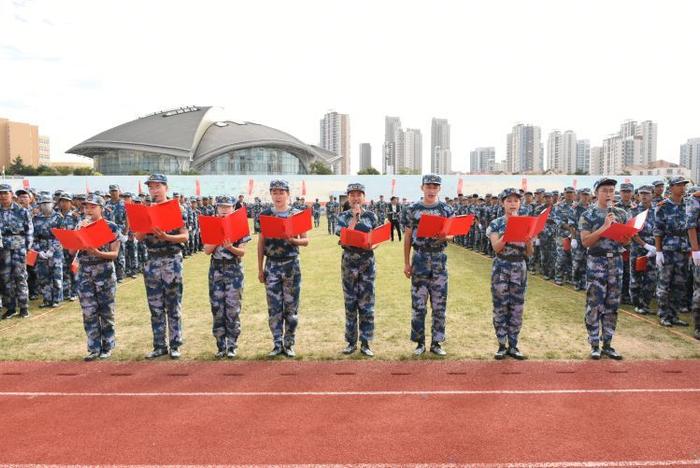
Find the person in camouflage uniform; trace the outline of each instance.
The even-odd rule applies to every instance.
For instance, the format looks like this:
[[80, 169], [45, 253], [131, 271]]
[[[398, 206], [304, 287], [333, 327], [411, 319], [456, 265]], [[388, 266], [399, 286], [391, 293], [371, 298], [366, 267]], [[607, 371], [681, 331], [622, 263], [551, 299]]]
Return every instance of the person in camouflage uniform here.
[[109, 194], [110, 198], [105, 202], [105, 218], [118, 226], [120, 233], [119, 239], [120, 243], [120, 249], [118, 257], [115, 263], [117, 281], [122, 282], [125, 276], [126, 264], [125, 252], [122, 244], [126, 241], [127, 225], [126, 209], [124, 203], [120, 197], [121, 191], [119, 185], [109, 185]]
[[572, 249], [572, 280], [574, 284], [574, 289], [578, 291], [585, 290], [586, 284], [586, 257], [587, 249], [583, 246], [578, 228], [580, 217], [590, 206], [591, 190], [586, 188], [580, 190], [579, 199], [574, 205], [569, 214], [569, 225], [574, 231], [573, 237], [571, 243]]
[[321, 206], [318, 199], [315, 199], [315, 201], [312, 205], [312, 212], [314, 225], [314, 229], [320, 226]]
[[508, 220], [512, 216], [516, 216], [520, 208], [521, 194], [513, 188], [508, 188], [501, 193], [500, 198], [504, 205], [505, 214], [491, 222], [486, 232], [496, 254], [493, 261], [491, 281], [491, 290], [493, 306], [493, 323], [499, 347], [495, 355], [495, 359], [500, 360], [509, 355], [518, 360], [525, 359], [525, 355], [518, 349], [519, 334], [522, 326], [525, 296], [527, 284], [527, 270], [526, 257], [533, 254], [533, 240], [529, 239], [525, 242], [505, 242], [503, 238]]
[[200, 213], [197, 203], [196, 197], [190, 197], [188, 206], [189, 210], [188, 214], [189, 222], [189, 234], [188, 247], [190, 252], [194, 254], [198, 251], [199, 225], [199, 221], [198, 217]]
[[259, 197], [255, 197], [254, 202], [251, 207], [251, 216], [253, 220], [254, 233], [260, 233], [260, 224], [259, 217], [263, 209], [263, 206]]
[[582, 214], [579, 220], [579, 227], [582, 243], [587, 249], [587, 266], [586, 271], [587, 285], [585, 323], [588, 334], [588, 341], [591, 347], [591, 358], [597, 360], [601, 358], [600, 340], [602, 335], [603, 346], [601, 353], [615, 360], [623, 359], [611, 345], [616, 330], [622, 283], [623, 266], [622, 261], [623, 246], [615, 241], [601, 236], [614, 222], [625, 223], [629, 217], [624, 210], [613, 207], [616, 180], [608, 178], [601, 178], [594, 185], [597, 202]]
[[[423, 200], [408, 207], [403, 215], [405, 229], [404, 248], [404, 275], [411, 280], [412, 315], [411, 328], [411, 341], [418, 343], [414, 355], [422, 355], [425, 351], [425, 320], [427, 313], [427, 304], [429, 299], [432, 309], [431, 352], [440, 356], [447, 355], [441, 344], [446, 338], [445, 328], [448, 285], [447, 256], [444, 251], [451, 236], [425, 238], [417, 236], [419, 222], [423, 214], [429, 214], [449, 217], [453, 217], [453, 211], [446, 203], [439, 201], [438, 197], [441, 187], [441, 177], [433, 174], [423, 175], [421, 188], [423, 195]], [[411, 259], [411, 249], [415, 250]]]
[[693, 290], [691, 308], [694, 326], [694, 337], [700, 341], [700, 193], [694, 192], [689, 198], [686, 204], [686, 225], [691, 246], [692, 254]]
[[375, 208], [379, 224], [381, 225], [385, 223], [387, 216], [388, 206], [385, 200], [383, 195], [380, 195], [379, 201], [376, 203]]
[[58, 307], [63, 300], [63, 253], [60, 242], [54, 236], [52, 229], [57, 228], [62, 228], [62, 220], [61, 215], [53, 210], [53, 203], [51, 197], [41, 197], [38, 202], [40, 212], [33, 217], [34, 231], [34, 240], [32, 248], [38, 253], [36, 264], [37, 283], [43, 298], [43, 304], [39, 307]]
[[7, 309], [1, 318], [6, 319], [14, 316], [18, 305], [20, 310], [20, 317], [28, 317], [29, 294], [27, 281], [26, 254], [33, 244], [33, 224], [29, 212], [14, 202], [12, 189], [9, 184], [0, 184], [0, 229], [2, 233], [3, 245], [0, 251], [0, 278], [3, 286], [2, 297], [2, 303]]
[[[372, 357], [374, 354], [370, 347], [374, 332], [374, 315], [376, 266], [372, 244], [363, 248], [342, 245], [343, 252], [341, 262], [341, 273], [345, 307], [345, 339], [348, 344], [343, 353], [348, 355], [356, 352], [358, 337], [358, 320], [362, 354]], [[381, 225], [376, 214], [363, 208], [365, 200], [365, 189], [363, 185], [358, 183], [350, 183], [347, 188], [347, 194], [351, 209], [339, 214], [336, 234], [340, 237], [342, 228], [361, 231], [367, 233]]]
[[[235, 358], [237, 353], [237, 343], [241, 328], [240, 321], [241, 305], [244, 281], [242, 258], [245, 253], [245, 244], [252, 239], [247, 235], [234, 242], [227, 238], [221, 245], [204, 244], [204, 253], [211, 256], [209, 275], [209, 293], [213, 322], [212, 330], [217, 346], [216, 358]], [[234, 203], [231, 197], [222, 196], [217, 199], [217, 216], [224, 217], [232, 213]]]
[[[548, 280], [554, 277], [556, 261], [556, 242], [555, 238], [556, 230], [556, 220], [550, 211], [545, 227], [539, 237], [540, 255], [540, 270], [545, 280]], [[545, 192], [543, 195], [544, 199], [544, 203], [540, 211], [540, 213], [546, 209], [553, 207], [552, 202], [553, 196], [551, 192]]]
[[[81, 249], [77, 254], [79, 265], [77, 277], [79, 298], [82, 311], [84, 328], [87, 336], [87, 354], [83, 360], [88, 361], [109, 358], [116, 344], [115, 333], [115, 308], [116, 278], [114, 262], [118, 256], [119, 246], [120, 229], [115, 223], [105, 221], [115, 236], [114, 240], [98, 248]], [[104, 201], [101, 196], [92, 194], [87, 196], [85, 203], [86, 218], [78, 225], [79, 229], [103, 218]]]
[[657, 180], [651, 183], [654, 190], [652, 200], [652, 205], [655, 206], [661, 202], [665, 199], [664, 194], [664, 190], [665, 184], [663, 180]]
[[[636, 206], [633, 199], [634, 186], [630, 183], [622, 183], [620, 186], [620, 200], [615, 205], [615, 206], [624, 210], [627, 212], [628, 216], [631, 216]], [[630, 282], [630, 259], [631, 247], [627, 247], [623, 256], [623, 279], [621, 303], [624, 304], [630, 304], [632, 303], [629, 290]]]
[[656, 254], [655, 241], [653, 231], [655, 223], [654, 208], [651, 204], [653, 187], [649, 186], [642, 186], [637, 190], [640, 197], [640, 203], [633, 208], [630, 215], [637, 216], [647, 210], [645, 224], [637, 236], [643, 241], [642, 245], [636, 243], [632, 246], [630, 260], [631, 277], [630, 282], [630, 296], [636, 312], [643, 315], [651, 313], [650, 306], [654, 295], [657, 277], [654, 261], [648, 261], [644, 271], [637, 271], [636, 264], [641, 257], [653, 258]]
[[326, 203], [326, 212], [328, 223], [328, 234], [334, 234], [337, 221], [337, 217], [339, 210], [339, 204], [335, 201], [335, 197], [331, 195], [330, 201]]
[[[270, 358], [284, 353], [287, 357], [295, 357], [295, 339], [298, 322], [298, 311], [301, 288], [301, 273], [299, 259], [299, 247], [308, 246], [309, 240], [305, 234], [290, 238], [265, 238], [262, 232], [259, 237], [257, 256], [258, 260], [258, 278], [261, 283], [265, 284], [270, 328], [273, 340], [273, 349], [269, 354]], [[264, 210], [260, 215], [286, 218], [292, 216], [301, 211], [289, 207], [289, 185], [286, 180], [275, 179], [270, 182], [270, 192], [273, 203], [273, 207]]]
[[681, 176], [670, 178], [669, 184], [672, 195], [658, 204], [655, 210], [655, 221], [653, 233], [655, 237], [656, 257], [656, 263], [658, 274], [657, 294], [658, 314], [661, 325], [669, 327], [674, 325], [679, 326], [689, 326], [686, 322], [678, 318], [678, 314], [688, 309], [687, 304], [686, 286], [688, 265], [689, 241], [687, 233], [686, 210], [684, 197], [685, 186], [689, 181]]
[[[187, 242], [189, 236], [186, 226], [186, 213], [182, 211], [183, 227], [166, 232], [156, 226], [151, 234], [136, 232], [136, 239], [147, 247], [148, 258], [144, 265], [143, 273], [148, 303], [150, 311], [153, 336], [153, 350], [146, 355], [146, 359], [152, 359], [169, 354], [172, 359], [178, 359], [181, 355], [180, 348], [183, 342], [182, 333], [182, 317], [183, 263], [182, 244]], [[152, 174], [146, 182], [153, 203], [162, 203], [167, 201], [168, 180], [164, 174]], [[169, 342], [166, 341], [166, 327], [169, 335]]]
[[571, 278], [572, 262], [571, 241], [574, 237], [575, 233], [573, 227], [568, 224], [572, 213], [575, 194], [575, 189], [567, 186], [564, 190], [564, 200], [560, 201], [553, 209], [551, 215], [555, 223], [556, 260], [555, 271], [555, 284], [561, 286], [566, 280]]
[[[124, 242], [123, 247], [125, 258], [125, 273], [128, 277], [135, 278], [140, 269], [138, 253], [138, 242], [135, 237], [134, 232], [128, 228], [128, 221], [127, 223], [127, 230], [124, 236]], [[130, 204], [135, 203], [135, 198], [131, 192], [126, 192], [122, 194], [122, 199], [125, 206]]]

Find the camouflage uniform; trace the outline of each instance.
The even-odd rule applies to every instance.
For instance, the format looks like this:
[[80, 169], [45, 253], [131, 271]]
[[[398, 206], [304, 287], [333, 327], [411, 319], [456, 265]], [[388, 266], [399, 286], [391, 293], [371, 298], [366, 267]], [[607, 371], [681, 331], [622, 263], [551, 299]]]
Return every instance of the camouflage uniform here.
[[[301, 275], [299, 257], [299, 247], [283, 239], [264, 238], [264, 255], [266, 259], [264, 267], [264, 272], [269, 319], [269, 325], [275, 346], [282, 346], [288, 348], [295, 345], [295, 335], [298, 322], [298, 310], [301, 288]], [[260, 214], [262, 215], [286, 218], [291, 216], [301, 211], [292, 208], [284, 212], [277, 212], [272, 208], [267, 208]]]
[[[62, 249], [63, 255], [63, 272], [62, 276], [63, 288], [63, 294], [64, 298], [74, 298], [78, 296], [77, 279], [77, 275], [70, 269], [75, 256], [71, 254], [68, 249]], [[81, 215], [77, 212], [73, 210], [70, 210], [63, 214], [62, 212], [61, 229], [73, 230], [77, 228], [82, 219]]]
[[[630, 256], [631, 251], [629, 247], [626, 247], [623, 256], [623, 278], [621, 302], [625, 304], [631, 304], [630, 291]], [[622, 209], [627, 212], [629, 217], [636, 206], [631, 202], [626, 203], [622, 201], [615, 204], [616, 207]], [[628, 183], [623, 183], [620, 188], [621, 190], [633, 190], [633, 185]]]
[[586, 263], [587, 249], [583, 246], [578, 228], [580, 218], [583, 213], [589, 209], [589, 205], [585, 205], [578, 201], [569, 213], [569, 225], [576, 228], [576, 233], [574, 237], [577, 243], [576, 247], [572, 247], [572, 281], [576, 290], [583, 290], [586, 286]]
[[556, 246], [555, 282], [562, 283], [571, 278], [572, 262], [572, 254], [571, 249], [567, 250], [564, 249], [564, 243], [571, 240], [571, 234], [568, 228], [570, 219], [573, 209], [573, 203], [563, 199], [552, 211], [551, 215], [555, 223], [554, 230], [556, 234], [555, 240]]
[[314, 224], [314, 228], [319, 227], [320, 223], [321, 210], [321, 206], [319, 202], [314, 202], [312, 205], [312, 211]]
[[[33, 242], [33, 223], [27, 210], [13, 202], [9, 208], [0, 207], [0, 227], [3, 239], [3, 247], [0, 251], [0, 276], [2, 280], [3, 290], [2, 304], [6, 307], [8, 313], [14, 313], [18, 305], [20, 310], [25, 312], [28, 308], [28, 291], [26, 261], [26, 254]], [[8, 184], [0, 187], [12, 192]]]
[[[345, 339], [348, 344], [356, 344], [358, 337], [358, 317], [360, 340], [364, 342], [372, 342], [374, 331], [374, 313], [376, 268], [374, 251], [344, 246], [341, 263], [341, 273], [345, 307]], [[369, 232], [380, 225], [376, 214], [369, 211], [363, 210], [354, 229], [364, 232]], [[342, 228], [348, 228], [353, 218], [352, 210], [340, 212], [336, 233], [339, 237]]]
[[677, 204], [669, 197], [659, 204], [655, 210], [655, 221], [653, 233], [655, 237], [662, 237], [662, 249], [664, 261], [658, 272], [657, 296], [658, 310], [658, 315], [661, 320], [667, 320], [671, 321], [678, 318], [678, 314], [681, 309], [687, 309], [686, 281], [687, 277], [689, 245], [686, 220], [686, 209], [684, 200]]
[[335, 201], [329, 201], [326, 205], [326, 211], [328, 222], [328, 234], [334, 234], [337, 221], [337, 217], [339, 209], [339, 204]]
[[[517, 348], [519, 335], [522, 326], [525, 296], [527, 281], [526, 248], [525, 243], [507, 243], [502, 251], [496, 255], [493, 261], [491, 280], [491, 290], [493, 305], [493, 323], [499, 345], [508, 345], [512, 348]], [[493, 232], [501, 236], [505, 233], [507, 221], [505, 216], [498, 218], [491, 222], [486, 232], [488, 238]]]
[[[126, 258], [123, 244], [126, 239], [124, 232], [127, 221], [125, 203], [121, 200], [115, 202], [110, 199], [105, 202], [105, 218], [118, 226], [119, 230], [120, 249], [115, 264], [117, 280], [120, 281], [124, 279], [126, 267]], [[112, 189], [113, 185], [109, 187]]]
[[64, 298], [63, 289], [63, 253], [60, 242], [54, 236], [51, 229], [56, 228], [61, 228], [62, 220], [59, 213], [53, 212], [48, 216], [41, 214], [34, 216], [34, 242], [32, 248], [40, 254], [37, 258], [36, 267], [38, 286], [43, 298], [44, 304], [56, 304], [62, 302]]
[[387, 202], [383, 200], [379, 200], [375, 205], [376, 213], [378, 219], [379, 225], [381, 225], [385, 223], [388, 209]]
[[[631, 250], [630, 261], [631, 276], [630, 281], [630, 297], [633, 304], [646, 312], [650, 307], [654, 294], [657, 282], [656, 266], [653, 257], [647, 259], [647, 271], [639, 272], [635, 270], [636, 263], [639, 258], [648, 255], [647, 249], [633, 242]], [[655, 242], [653, 231], [655, 223], [654, 208], [649, 208], [644, 226], [638, 235], [644, 242], [653, 246]], [[641, 204], [632, 210], [631, 216], [636, 216], [646, 210]]]
[[412, 268], [411, 285], [412, 307], [411, 340], [422, 344], [425, 340], [425, 319], [427, 312], [427, 303], [429, 298], [432, 310], [432, 327], [431, 334], [433, 343], [440, 343], [446, 340], [445, 326], [448, 283], [447, 256], [444, 251], [447, 243], [437, 239], [417, 237], [418, 225], [422, 214], [429, 214], [449, 217], [453, 216], [453, 209], [441, 200], [431, 206], [427, 206], [420, 202], [410, 205], [403, 214], [404, 226], [412, 231], [412, 242], [413, 254], [411, 264]]
[[[623, 247], [618, 243], [609, 239], [601, 237], [594, 246], [587, 248], [586, 279], [587, 285], [585, 323], [588, 333], [588, 340], [592, 347], [597, 347], [600, 342], [601, 334], [604, 343], [610, 343], [615, 333], [621, 293], [623, 268], [622, 259]], [[602, 209], [596, 205], [591, 207], [583, 213], [579, 220], [578, 232], [584, 231], [593, 232], [600, 228], [604, 223], [608, 213], [608, 209]], [[618, 208], [612, 208], [616, 222], [625, 223], [628, 219], [627, 212]]]
[[[691, 308], [696, 335], [697, 336], [700, 331], [700, 267], [696, 266], [692, 263], [693, 273], [693, 287], [692, 304]], [[699, 243], [700, 241], [700, 201], [699, 197], [691, 196], [686, 205], [686, 225], [688, 229], [695, 228], [697, 231]]]
[[[550, 212], [545, 227], [539, 237], [540, 241], [540, 269], [545, 279], [554, 278], [556, 261], [556, 242], [555, 238], [556, 230], [556, 221], [550, 210]], [[545, 203], [540, 211], [540, 213], [548, 207]]]
[[[115, 333], [115, 310], [116, 276], [114, 262], [93, 256], [81, 250], [77, 255], [79, 266], [77, 275], [78, 293], [83, 316], [84, 327], [87, 337], [87, 347], [88, 353], [108, 353], [116, 346]], [[115, 223], [107, 221], [109, 227], [115, 235], [115, 241], [119, 241], [120, 229]], [[104, 252], [109, 252], [109, 243], [97, 249]]]

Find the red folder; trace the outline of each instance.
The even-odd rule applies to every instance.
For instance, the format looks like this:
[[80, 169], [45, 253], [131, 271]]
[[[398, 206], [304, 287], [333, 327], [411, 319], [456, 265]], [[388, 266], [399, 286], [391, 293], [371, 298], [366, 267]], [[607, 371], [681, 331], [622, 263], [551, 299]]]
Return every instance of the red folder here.
[[262, 235], [266, 238], [291, 238], [306, 232], [312, 229], [312, 223], [311, 210], [307, 209], [288, 218], [280, 218], [275, 216], [263, 215], [259, 217]]
[[38, 252], [32, 249], [31, 249], [27, 251], [26, 258], [26, 265], [31, 266], [35, 266], [38, 256]]
[[224, 217], [210, 216], [199, 215], [199, 224], [201, 232], [201, 236], [203, 244], [220, 245], [226, 240], [235, 242], [250, 234], [246, 208], [243, 207]]
[[71, 264], [70, 269], [73, 274], [75, 274], [78, 272], [79, 268], [79, 262], [77, 256], [73, 259], [73, 260]]
[[448, 218], [437, 215], [424, 214], [420, 217], [417, 233], [417, 237], [427, 238], [442, 235], [467, 235], [475, 217], [473, 214], [467, 215], [456, 216]]
[[614, 223], [605, 231], [601, 235], [601, 236], [621, 243], [628, 240], [640, 231], [644, 226], [648, 212], [647, 209], [630, 220], [626, 223]]
[[372, 246], [388, 240], [390, 239], [391, 231], [391, 223], [386, 223], [380, 227], [375, 229], [368, 233], [353, 229], [341, 228], [341, 245], [356, 247], [368, 249]]
[[648, 258], [646, 255], [638, 257], [637, 258], [635, 262], [635, 271], [639, 272], [643, 272], [647, 271], [648, 263]]
[[97, 248], [114, 240], [116, 237], [103, 218], [98, 221], [92, 223], [85, 227], [78, 230], [69, 230], [52, 228], [52, 232], [65, 249], [74, 250], [78, 250], [92, 247]]
[[183, 227], [184, 223], [180, 206], [178, 200], [171, 200], [166, 202], [148, 206], [137, 204], [129, 204], [125, 205], [130, 229], [135, 232], [146, 233], [152, 233], [154, 226], [164, 231], [169, 231]]
[[551, 208], [548, 208], [537, 216], [510, 216], [508, 219], [503, 239], [506, 242], [526, 242], [527, 239], [532, 239], [538, 236], [544, 228]]

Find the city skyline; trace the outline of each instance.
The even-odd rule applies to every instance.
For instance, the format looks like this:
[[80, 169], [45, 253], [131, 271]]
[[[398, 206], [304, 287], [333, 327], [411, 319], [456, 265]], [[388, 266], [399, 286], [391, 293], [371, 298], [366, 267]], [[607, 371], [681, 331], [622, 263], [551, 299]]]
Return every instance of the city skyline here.
[[[649, 118], [661, 126], [657, 142], [657, 158], [677, 162], [681, 144], [700, 135], [694, 111], [700, 104], [695, 81], [700, 65], [687, 58], [695, 55], [694, 18], [700, 17], [698, 2], [565, 2], [443, 2], [438, 9], [425, 2], [339, 2], [198, 3], [196, 7], [154, 1], [139, 5], [139, 15], [130, 15], [129, 2], [16, 2], [0, 0], [0, 66], [9, 71], [0, 78], [5, 95], [0, 98], [0, 115], [15, 121], [34, 123], [51, 139], [52, 158], [61, 160], [66, 149], [101, 130], [159, 110], [192, 104], [223, 106], [233, 118], [262, 123], [283, 130], [309, 144], [318, 142], [318, 119], [329, 107], [352, 116], [351, 174], [359, 170], [359, 141], [373, 145], [372, 165], [381, 171], [384, 116], [400, 116], [406, 127], [422, 130], [422, 172], [430, 171], [428, 131], [433, 116], [450, 120], [452, 169], [467, 172], [471, 149], [494, 146], [498, 162], [506, 156], [505, 134], [519, 121], [539, 126], [544, 142], [553, 129], [572, 129], [579, 139], [588, 139], [595, 148], [626, 118]], [[431, 60], [442, 65], [438, 73], [427, 67], [408, 74], [400, 67], [386, 67], [387, 56], [397, 63], [411, 64], [418, 53], [431, 54]], [[573, 56], [571, 61], [543, 60], [548, 56]], [[618, 47], [631, 41], [636, 45], [620, 55]], [[323, 73], [310, 73], [310, 63], [321, 66]], [[229, 27], [233, 15], [240, 20], [235, 31]], [[602, 66], [614, 67], [616, 73], [599, 73]], [[363, 24], [363, 34], [358, 37], [354, 24]], [[120, 66], [115, 66], [115, 57], [128, 57]], [[403, 21], [391, 21], [400, 9]], [[260, 34], [261, 23], [271, 34]], [[471, 18], [469, 29], [464, 27], [465, 18]]]

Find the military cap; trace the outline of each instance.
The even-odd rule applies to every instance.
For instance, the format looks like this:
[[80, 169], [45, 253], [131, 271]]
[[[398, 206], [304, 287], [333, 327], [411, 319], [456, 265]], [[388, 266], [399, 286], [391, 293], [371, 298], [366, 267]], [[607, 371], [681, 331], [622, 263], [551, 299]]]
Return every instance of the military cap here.
[[15, 193], [16, 196], [19, 196], [23, 194], [27, 194], [28, 196], [29, 192], [28, 191], [22, 188], [20, 189], [18, 189]]
[[271, 191], [275, 189], [280, 189], [285, 190], [289, 193], [289, 184], [286, 180], [282, 179], [274, 179], [270, 181], [269, 190]]
[[197, 201], [197, 197], [195, 196], [190, 196], [189, 199], [190, 202], [195, 202]]
[[177, 197], [176, 198], [180, 196], [180, 193], [178, 192], [173, 192], [173, 197]]
[[150, 183], [156, 183], [167, 184], [168, 183], [167, 178], [164, 174], [157, 174], [157, 173], [149, 176], [149, 177], [145, 183], [147, 185]]
[[232, 206], [235, 204], [232, 197], [228, 196], [218, 196], [216, 199], [216, 204], [219, 205], [225, 205]]
[[134, 196], [135, 195], [131, 192], [123, 192], [120, 196], [123, 198], [133, 198]]
[[40, 196], [37, 202], [37, 204], [40, 204], [53, 203], [53, 199], [50, 197], [45, 195], [41, 195], [43, 196]]
[[75, 201], [76, 200], [83, 201], [86, 199], [86, 195], [84, 194], [78, 194], [74, 196]]
[[114, 184], [110, 184], [112, 185], [109, 185], [109, 191], [119, 191], [120, 189], [119, 185]]
[[56, 190], [53, 195], [56, 197], [60, 196], [63, 191], [61, 190]]
[[101, 197], [104, 197], [104, 192], [101, 191], [101, 190], [97, 190], [93, 192], [93, 194]]
[[662, 180], [655, 180], [657, 181], [653, 181], [652, 184], [655, 187], [661, 185], [665, 185], [664, 181]]
[[522, 195], [519, 191], [514, 188], [506, 188], [501, 192], [499, 196], [500, 200], [504, 200], [510, 196], [516, 196], [521, 199]]
[[546, 197], [553, 197], [552, 192], [545, 191], [544, 193], [543, 191], [543, 196]]
[[11, 192], [13, 191], [11, 186], [8, 184], [0, 184], [0, 192]]
[[568, 186], [564, 188], [564, 192], [567, 193], [574, 193], [576, 192], [575, 188], [571, 186]]
[[669, 186], [671, 186], [681, 184], [686, 184], [690, 182], [689, 180], [682, 176], [673, 176], [669, 181]]
[[558, 190], [554, 190], [550, 193], [552, 193], [552, 196], [558, 196], [560, 194]]
[[590, 196], [592, 194], [590, 188], [584, 188], [580, 190], [580, 193], [583, 195], [588, 195]]
[[620, 185], [620, 191], [633, 191], [634, 189], [634, 185], [630, 183], [623, 183], [621, 184]]
[[347, 187], [346, 193], [349, 195], [351, 191], [359, 191], [363, 193], [364, 195], [365, 191], [365, 188], [363, 184], [359, 183], [349, 183]]
[[653, 187], [650, 185], [643, 185], [638, 188], [638, 193], [652, 193], [653, 191]]
[[95, 193], [91, 194], [86, 197], [85, 203], [90, 204], [98, 205], [99, 206], [104, 207], [104, 201], [103, 197]]
[[442, 181], [440, 176], [435, 174], [427, 174], [422, 177], [422, 184], [434, 184], [441, 185]]
[[531, 191], [526, 191], [525, 190], [524, 195], [533, 195], [533, 192]]
[[545, 189], [543, 188], [538, 188], [535, 190], [535, 194], [545, 193]]
[[490, 193], [486, 193], [484, 197], [487, 198], [491, 198], [492, 196], [492, 194]]
[[609, 185], [615, 186], [617, 184], [617, 180], [611, 178], [605, 177], [602, 178], [597, 180], [594, 184], [594, 190], [597, 190], [599, 187]]
[[65, 200], [72, 201], [73, 199], [73, 198], [70, 193], [64, 192], [59, 196], [59, 200]]

